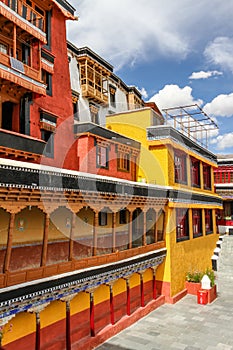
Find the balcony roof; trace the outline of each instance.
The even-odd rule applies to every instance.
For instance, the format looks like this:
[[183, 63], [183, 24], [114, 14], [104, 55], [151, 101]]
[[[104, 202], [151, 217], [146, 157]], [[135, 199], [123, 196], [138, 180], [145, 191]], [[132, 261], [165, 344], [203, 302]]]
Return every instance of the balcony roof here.
[[119, 143], [124, 144], [137, 149], [139, 150], [140, 148], [140, 142], [138, 142], [132, 139], [118, 133], [111, 130], [98, 125], [90, 122], [81, 122], [79, 123], [74, 125], [74, 133], [78, 135], [78, 134], [82, 134], [89, 133], [100, 137], [105, 139], [114, 141], [115, 143]]
[[167, 125], [163, 125], [159, 126], [156, 126], [147, 128], [147, 137], [148, 141], [159, 140], [169, 139], [173, 141], [182, 146], [186, 146], [188, 149], [201, 156], [206, 158], [212, 162], [217, 163], [217, 156], [188, 137], [182, 133], [171, 126]]

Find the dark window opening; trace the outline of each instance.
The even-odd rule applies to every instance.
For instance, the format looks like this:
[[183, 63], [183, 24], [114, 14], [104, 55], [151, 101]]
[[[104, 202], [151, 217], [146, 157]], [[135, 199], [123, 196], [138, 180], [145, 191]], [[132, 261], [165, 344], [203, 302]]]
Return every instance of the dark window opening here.
[[193, 238], [199, 237], [203, 235], [202, 226], [202, 210], [200, 209], [193, 209], [192, 213], [193, 229]]
[[120, 209], [119, 216], [119, 224], [126, 224], [127, 222], [127, 213], [126, 209], [122, 209], [121, 211]]
[[11, 102], [3, 102], [2, 105], [2, 124], [1, 128], [11, 131], [12, 131], [12, 122], [13, 108], [14, 104]]
[[46, 71], [44, 70], [42, 70], [42, 78], [43, 82], [47, 85], [46, 90], [47, 95], [52, 96], [52, 75]]
[[99, 222], [99, 226], [106, 226], [107, 224], [107, 212], [101, 211], [100, 213], [99, 211], [98, 218]]
[[176, 211], [176, 238], [177, 242], [190, 239], [189, 238], [189, 225], [188, 210], [184, 208], [177, 208]]
[[200, 187], [200, 161], [194, 158], [191, 158], [191, 185], [194, 187]]
[[205, 226], [206, 234], [210, 234], [213, 233], [213, 221], [212, 210], [210, 209], [205, 209]]
[[41, 137], [46, 143], [46, 145], [44, 151], [44, 155], [51, 158], [54, 157], [54, 134], [51, 132], [47, 130], [41, 130]]
[[174, 155], [174, 159], [175, 177], [175, 181], [176, 183], [180, 183], [187, 184], [187, 169], [186, 160], [186, 156], [185, 154], [181, 152], [175, 151]]
[[211, 167], [209, 165], [205, 164], [203, 164], [203, 175], [204, 189], [206, 189], [210, 190], [211, 188]]

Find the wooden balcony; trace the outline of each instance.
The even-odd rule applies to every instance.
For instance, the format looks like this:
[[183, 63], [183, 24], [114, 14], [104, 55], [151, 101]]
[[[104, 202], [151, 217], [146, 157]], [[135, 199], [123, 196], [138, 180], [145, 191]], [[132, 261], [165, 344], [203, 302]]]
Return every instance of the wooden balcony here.
[[100, 104], [107, 105], [108, 103], [108, 95], [104, 92], [95, 87], [94, 87], [87, 83], [83, 84], [81, 84], [82, 92], [82, 96], [95, 102]]
[[55, 264], [37, 267], [37, 268], [22, 269], [18, 271], [11, 271], [4, 273], [0, 273], [0, 288], [28, 282], [34, 280], [65, 273], [76, 271], [90, 267], [99, 266], [123, 261], [123, 260], [132, 258], [138, 256], [151, 252], [157, 253], [155, 252], [166, 248], [165, 240], [152, 244], [122, 251], [118, 251], [114, 253], [88, 257], [82, 259], [62, 262]]
[[40, 78], [41, 76], [41, 72], [25, 64], [18, 60], [14, 59], [14, 64], [11, 57], [6, 54], [0, 52], [0, 63], [7, 68], [5, 69], [0, 69], [0, 78], [7, 80], [26, 89], [26, 90], [35, 92], [41, 94], [46, 95], [46, 87], [43, 83]]
[[32, 2], [33, 7], [29, 5], [24, 1], [20, 0], [1, 0], [0, 13], [6, 20], [6, 24], [10, 22], [15, 23], [19, 27], [33, 36], [45, 43], [47, 42], [46, 38], [45, 29], [45, 11], [33, 3]]
[[8, 157], [12, 156], [15, 158], [22, 159], [22, 158], [30, 160], [36, 160], [40, 159], [41, 155], [43, 154], [45, 143], [43, 140], [39, 140], [26, 135], [18, 134], [18, 133], [2, 129], [0, 129], [0, 156], [3, 157], [7, 156]]

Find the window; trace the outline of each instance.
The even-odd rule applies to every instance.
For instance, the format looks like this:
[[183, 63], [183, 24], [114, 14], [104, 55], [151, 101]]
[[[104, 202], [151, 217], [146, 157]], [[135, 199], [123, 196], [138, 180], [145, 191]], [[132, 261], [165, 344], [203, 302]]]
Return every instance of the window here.
[[129, 172], [130, 170], [130, 155], [126, 153], [120, 153], [122, 152], [118, 153], [117, 164], [118, 171], [119, 170]]
[[209, 165], [205, 164], [203, 164], [203, 175], [204, 189], [209, 189], [210, 191], [211, 187], [211, 167]]
[[100, 212], [99, 212], [98, 216], [99, 222], [99, 226], [106, 226], [107, 224], [107, 212], [102, 211]]
[[127, 213], [126, 209], [122, 209], [121, 211], [120, 209], [119, 216], [119, 224], [126, 224], [127, 222]]
[[210, 209], [205, 209], [205, 228], [206, 234], [210, 234], [213, 233], [213, 221], [212, 210]]
[[42, 70], [42, 78], [43, 82], [47, 85], [46, 91], [47, 95], [52, 96], [52, 75], [46, 71], [44, 70]]
[[51, 23], [52, 11], [47, 11], [46, 14], [45, 28], [47, 43], [44, 47], [49, 50], [51, 50]]
[[53, 132], [46, 130], [41, 130], [41, 137], [46, 143], [46, 145], [44, 151], [44, 155], [51, 158], [54, 156], [54, 136]]
[[96, 159], [97, 167], [106, 168], [108, 168], [108, 151], [109, 153], [108, 147], [100, 146], [102, 145], [97, 145], [96, 150]]
[[157, 225], [157, 240], [160, 241], [164, 240], [164, 233], [165, 217], [165, 212], [162, 210], [160, 210], [158, 214]]
[[174, 158], [175, 176], [175, 182], [187, 184], [187, 171], [186, 160], [186, 156], [184, 153], [177, 151], [175, 151], [174, 154]]
[[8, 46], [6, 44], [2, 43], [0, 43], [0, 52], [6, 54], [8, 53]]
[[191, 185], [196, 187], [200, 187], [200, 161], [199, 161], [196, 159], [191, 157]]
[[193, 209], [192, 213], [193, 223], [193, 237], [195, 238], [201, 236], [202, 236], [203, 232], [202, 231], [202, 210], [200, 209]]
[[94, 105], [95, 104], [90, 104], [89, 106], [91, 118], [91, 121], [96, 124], [99, 124], [99, 110], [98, 106]]
[[110, 102], [111, 106], [116, 107], [116, 88], [112, 86], [109, 87], [110, 95]]
[[189, 223], [188, 214], [188, 210], [184, 208], [177, 208], [176, 211], [176, 238], [177, 242], [190, 239], [189, 238]]

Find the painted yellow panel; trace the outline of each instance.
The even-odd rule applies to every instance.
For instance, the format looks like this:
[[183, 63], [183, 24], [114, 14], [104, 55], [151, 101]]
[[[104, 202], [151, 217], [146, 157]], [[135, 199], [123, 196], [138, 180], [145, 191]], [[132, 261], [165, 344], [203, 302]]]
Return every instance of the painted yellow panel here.
[[[5, 333], [3, 337], [3, 345], [14, 341], [18, 339], [28, 335], [36, 331], [36, 318], [35, 314], [31, 313], [23, 312], [18, 314], [11, 320], [10, 319], [9, 323], [4, 327]], [[12, 327], [9, 326], [12, 324]]]
[[43, 238], [44, 217], [44, 213], [42, 211], [35, 207], [31, 207], [31, 209], [27, 208], [26, 208], [19, 213], [15, 215], [15, 222], [13, 234], [13, 244], [21, 243], [38, 242], [42, 242]]
[[41, 328], [48, 326], [56, 322], [65, 318], [66, 318], [66, 303], [61, 301], [55, 301], [51, 303], [40, 313], [41, 324]]
[[152, 281], [153, 279], [153, 273], [152, 269], [148, 269], [144, 272], [143, 276], [143, 280], [145, 283], [149, 281]]
[[94, 303], [95, 305], [110, 299], [110, 287], [105, 285], [101, 285], [101, 286], [97, 288], [94, 292]]
[[81, 292], [71, 300], [70, 305], [70, 309], [71, 315], [78, 313], [87, 309], [90, 307], [90, 297], [89, 293]]
[[134, 273], [130, 278], [130, 288], [133, 288], [139, 285], [140, 283], [140, 275], [136, 273]]
[[115, 282], [113, 286], [113, 295], [115, 296], [126, 291], [126, 281], [123, 279], [121, 278]]

